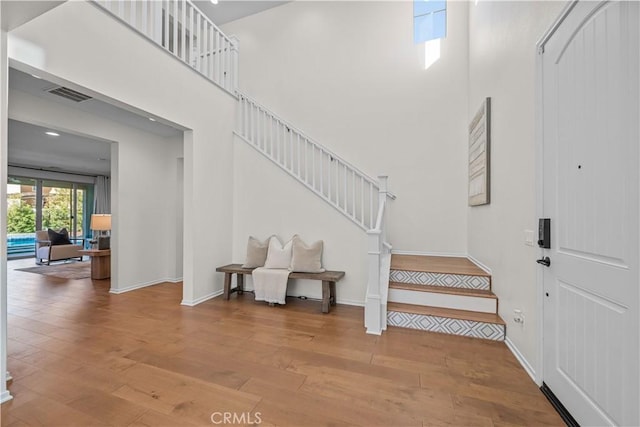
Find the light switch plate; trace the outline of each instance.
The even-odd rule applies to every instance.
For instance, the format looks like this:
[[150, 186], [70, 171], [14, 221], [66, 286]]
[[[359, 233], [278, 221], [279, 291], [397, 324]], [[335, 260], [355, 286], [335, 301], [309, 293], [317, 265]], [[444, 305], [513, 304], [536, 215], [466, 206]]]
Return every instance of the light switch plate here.
[[524, 230], [525, 244], [525, 245], [530, 246], [534, 246], [534, 231], [532, 230]]

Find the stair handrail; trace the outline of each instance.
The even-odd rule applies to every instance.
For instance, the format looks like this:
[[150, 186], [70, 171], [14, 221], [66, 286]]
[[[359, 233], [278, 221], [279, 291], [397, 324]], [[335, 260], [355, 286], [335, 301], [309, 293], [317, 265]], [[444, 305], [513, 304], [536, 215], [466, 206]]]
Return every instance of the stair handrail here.
[[238, 82], [238, 40], [233, 36], [228, 36], [190, 0], [92, 0], [97, 5], [153, 42], [218, 86], [235, 96]]
[[[324, 152], [331, 155], [336, 159], [346, 164], [360, 175], [364, 176], [367, 180], [377, 186], [378, 181], [341, 157], [330, 149], [319, 143], [312, 138], [308, 136], [305, 132], [294, 126], [289, 122], [283, 119], [262, 104], [257, 101], [253, 98], [239, 91], [236, 91], [240, 101], [244, 98], [254, 105], [265, 111], [279, 121], [285, 124], [294, 132], [301, 135], [310, 142], [315, 145], [322, 148]], [[396, 195], [390, 192], [387, 192], [387, 197], [393, 200], [396, 200]]]
[[[238, 91], [238, 114], [236, 135], [326, 201], [365, 231], [375, 227], [379, 205], [379, 201], [375, 194], [379, 192], [378, 181], [309, 136], [252, 98]], [[395, 195], [387, 192], [386, 197], [395, 199]]]
[[388, 196], [388, 176], [378, 176], [379, 197], [379, 205], [375, 227], [367, 231], [367, 238], [368, 278], [365, 303], [365, 327], [368, 334], [380, 335], [386, 328], [386, 312], [388, 289], [388, 280], [385, 280], [386, 275], [382, 273], [385, 266], [382, 259], [386, 256], [390, 256], [391, 248], [386, 238], [386, 207]]

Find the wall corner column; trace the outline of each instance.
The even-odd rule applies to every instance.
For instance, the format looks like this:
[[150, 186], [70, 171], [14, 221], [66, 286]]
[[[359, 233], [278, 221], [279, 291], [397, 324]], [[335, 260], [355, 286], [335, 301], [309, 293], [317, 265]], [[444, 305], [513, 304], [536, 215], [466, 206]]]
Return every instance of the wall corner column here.
[[[7, 33], [4, 29], [0, 29], [0, 201], [0, 248], [0, 403], [13, 399], [7, 388], [7, 381], [10, 375], [7, 369], [7, 323], [8, 319], [7, 298], [7, 226], [6, 222], [7, 206], [6, 202], [7, 194], [7, 186], [8, 164], [7, 156], [8, 152], [8, 64]], [[0, 9], [0, 19], [2, 13]]]
[[183, 196], [183, 294], [182, 305], [191, 306], [195, 304], [195, 268], [194, 264], [195, 254], [195, 229], [194, 184], [194, 145], [193, 130], [183, 131], [183, 183], [184, 187]]

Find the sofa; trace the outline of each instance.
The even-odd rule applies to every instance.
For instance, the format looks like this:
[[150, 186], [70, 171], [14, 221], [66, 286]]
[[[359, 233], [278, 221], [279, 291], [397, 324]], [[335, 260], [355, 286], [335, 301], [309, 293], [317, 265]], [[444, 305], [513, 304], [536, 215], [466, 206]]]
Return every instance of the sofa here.
[[59, 233], [52, 230], [40, 230], [36, 231], [35, 253], [36, 257], [36, 264], [40, 265], [44, 264], [49, 265], [53, 261], [57, 261], [77, 258], [81, 261], [83, 255], [79, 252], [84, 249], [85, 242], [85, 238], [69, 238], [65, 229], [62, 229]]

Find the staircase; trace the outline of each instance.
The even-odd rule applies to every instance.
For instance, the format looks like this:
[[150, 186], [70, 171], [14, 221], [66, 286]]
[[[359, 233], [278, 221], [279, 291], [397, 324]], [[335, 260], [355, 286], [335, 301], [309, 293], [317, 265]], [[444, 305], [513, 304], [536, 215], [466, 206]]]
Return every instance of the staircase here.
[[381, 175], [376, 180], [238, 90], [238, 39], [226, 36], [191, 0], [141, 0], [133, 2], [122, 0], [93, 0], [96, 4], [134, 29], [237, 99], [237, 118], [235, 135], [282, 169], [367, 233], [367, 260], [369, 275], [365, 299], [365, 325], [367, 333], [381, 335], [388, 325], [495, 340], [504, 340], [506, 325], [497, 314], [498, 299], [491, 292], [491, 276], [465, 258], [394, 255], [390, 257], [392, 248], [386, 237], [387, 202], [396, 198], [387, 188], [387, 176]]
[[93, 3], [135, 30], [237, 99], [237, 115], [235, 135], [255, 149], [367, 233], [367, 260], [369, 273], [365, 304], [365, 325], [368, 333], [380, 335], [386, 327], [387, 278], [391, 246], [386, 239], [386, 204], [396, 196], [387, 190], [387, 177], [383, 175], [373, 178], [270, 111], [238, 90], [239, 42], [236, 38], [227, 36], [190, 0], [138, 0], [134, 2], [123, 0], [93, 0]]
[[387, 310], [387, 325], [491, 340], [504, 341], [506, 334], [506, 323], [497, 315], [498, 301], [496, 295], [491, 292], [491, 276], [466, 258], [407, 255], [395, 255], [391, 257]]

